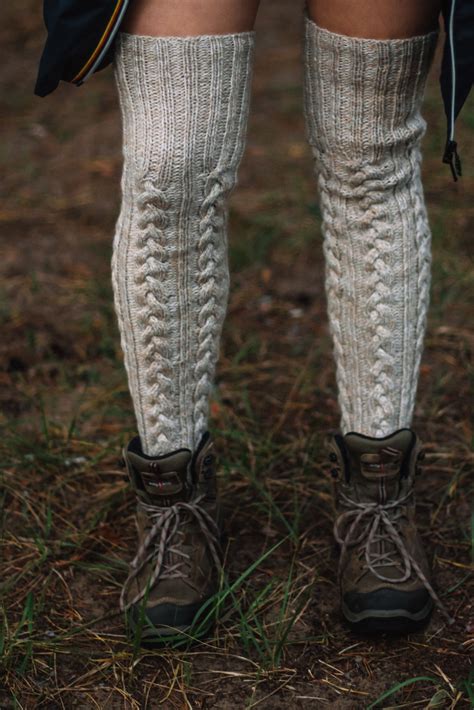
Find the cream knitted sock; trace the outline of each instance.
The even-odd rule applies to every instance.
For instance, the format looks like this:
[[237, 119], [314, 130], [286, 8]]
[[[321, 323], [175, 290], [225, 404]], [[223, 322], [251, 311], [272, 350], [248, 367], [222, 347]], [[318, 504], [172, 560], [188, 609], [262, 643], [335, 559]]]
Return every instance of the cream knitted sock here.
[[182, 447], [194, 448], [207, 427], [208, 405], [227, 302], [229, 281], [227, 261], [227, 196], [235, 184], [238, 165], [243, 152], [248, 111], [254, 33], [209, 36], [160, 38], [120, 34], [114, 64], [122, 115], [124, 164], [122, 180], [122, 206], [114, 239], [112, 265], [114, 295], [126, 368], [142, 447], [147, 455], [157, 455]]
[[342, 432], [355, 431], [365, 435], [381, 437], [410, 424], [413, 412], [429, 297], [430, 279], [430, 234], [420, 177], [420, 142], [427, 126], [420, 113], [426, 78], [435, 49], [437, 32], [406, 39], [376, 40], [347, 37], [321, 28], [306, 17], [305, 50], [305, 112], [308, 138], [315, 158], [322, 214], [329, 323], [334, 343]]

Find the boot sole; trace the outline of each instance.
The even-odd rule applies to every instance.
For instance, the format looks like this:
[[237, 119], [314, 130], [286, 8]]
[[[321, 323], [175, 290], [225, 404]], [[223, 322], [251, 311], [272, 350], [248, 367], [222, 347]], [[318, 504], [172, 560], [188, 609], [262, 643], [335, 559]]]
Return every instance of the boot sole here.
[[391, 633], [395, 634], [415, 632], [424, 628], [430, 619], [433, 609], [433, 603], [431, 598], [420, 611], [414, 613], [410, 612], [405, 609], [377, 610], [365, 610], [359, 613], [351, 611], [343, 601], [342, 606], [342, 613], [345, 620], [351, 629], [355, 632], [363, 634], [384, 633]]
[[180, 647], [206, 638], [210, 633], [214, 625], [213, 621], [197, 633], [193, 629], [192, 625], [174, 627], [168, 626], [159, 626], [153, 627], [145, 623], [140, 630], [138, 625], [129, 617], [129, 634], [132, 641], [140, 632], [140, 646], [148, 648], [157, 648], [166, 646], [171, 647]]

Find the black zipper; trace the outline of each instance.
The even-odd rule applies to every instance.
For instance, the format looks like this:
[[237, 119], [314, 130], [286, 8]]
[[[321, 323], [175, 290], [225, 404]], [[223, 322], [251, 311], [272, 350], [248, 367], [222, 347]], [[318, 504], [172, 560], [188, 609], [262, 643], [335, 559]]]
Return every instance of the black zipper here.
[[454, 139], [455, 109], [456, 81], [456, 68], [453, 25], [456, 0], [452, 0], [448, 24], [448, 39], [450, 51], [451, 67], [451, 102], [450, 113], [448, 117], [448, 124], [449, 134], [447, 139], [443, 156], [443, 163], [449, 164], [455, 182], [462, 176], [462, 170], [461, 161], [457, 149], [457, 143]]

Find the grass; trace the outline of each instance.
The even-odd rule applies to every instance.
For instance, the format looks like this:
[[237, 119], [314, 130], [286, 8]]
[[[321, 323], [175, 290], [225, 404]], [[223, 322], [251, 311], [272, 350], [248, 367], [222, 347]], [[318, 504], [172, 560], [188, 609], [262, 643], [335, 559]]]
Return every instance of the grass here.
[[[464, 179], [455, 185], [441, 160], [444, 125], [434, 70], [426, 100], [425, 187], [433, 232], [434, 263], [431, 309], [414, 423], [428, 451], [418, 493], [420, 528], [433, 562], [438, 589], [456, 620], [449, 628], [437, 613], [426, 631], [406, 638], [365, 639], [351, 635], [340, 621], [335, 574], [337, 557], [332, 538], [331, 486], [325, 460], [324, 437], [339, 424], [334, 373], [325, 309], [319, 209], [302, 122], [297, 18], [291, 5], [280, 0], [262, 9], [262, 42], [270, 42], [258, 60], [249, 141], [230, 215], [232, 290], [210, 422], [220, 456], [220, 486], [229, 539], [226, 570], [219, 592], [200, 615], [187, 643], [177, 648], [143, 649], [128, 631], [117, 601], [135, 545], [134, 507], [120, 462], [120, 451], [135, 427], [122, 361], [110, 287], [111, 238], [118, 207], [120, 129], [111, 72], [100, 73], [81, 91], [66, 86], [44, 102], [26, 94], [41, 44], [39, 12], [33, 0], [27, 0], [29, 12], [11, 5], [0, 32], [15, 59], [0, 68], [2, 91], [7, 97], [1, 158], [7, 205], [1, 207], [2, 245], [0, 304], [0, 432], [0, 708], [269, 708], [462, 708], [474, 706], [472, 599], [473, 548], [470, 498], [472, 491], [472, 271], [473, 104], [471, 99], [458, 125], [458, 141], [466, 169]], [[198, 638], [211, 621], [215, 621], [208, 638]], [[25, 44], [21, 57], [14, 49]]]

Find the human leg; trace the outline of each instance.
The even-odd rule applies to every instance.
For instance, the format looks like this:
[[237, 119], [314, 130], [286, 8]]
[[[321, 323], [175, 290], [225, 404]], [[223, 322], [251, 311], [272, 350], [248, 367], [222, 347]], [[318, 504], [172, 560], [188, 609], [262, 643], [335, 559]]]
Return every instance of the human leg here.
[[123, 25], [123, 30], [128, 33], [143, 35], [162, 36], [189, 36], [239, 33], [253, 30], [260, 0], [202, 0], [182, 0], [178, 3], [164, 0], [134, 0], [129, 9]]
[[[226, 197], [235, 184], [237, 168], [243, 150], [248, 109], [253, 37], [251, 33], [239, 33], [175, 37], [153, 37], [123, 34], [119, 38], [116, 59], [116, 76], [123, 118], [124, 142], [123, 202], [114, 242], [113, 281], [124, 355], [137, 422], [144, 452], [152, 456], [183, 446], [194, 448], [207, 427], [207, 410], [227, 298], [228, 282], [226, 244]], [[169, 4], [156, 2], [157, 7]]]
[[251, 30], [251, 12], [246, 19], [241, 17], [241, 7], [256, 8], [256, 0], [224, 2], [235, 9], [236, 24], [215, 24], [216, 0], [201, 0], [190, 17], [188, 2], [176, 3], [176, 17], [169, 12], [170, 2], [137, 3], [138, 12], [128, 18], [127, 29], [139, 29], [146, 34], [120, 34], [115, 57], [115, 73], [123, 119], [124, 169], [122, 179], [122, 205], [114, 239], [112, 265], [114, 295], [125, 362], [139, 433], [124, 450], [124, 458], [138, 502], [139, 547], [120, 601], [135, 625], [143, 604], [150, 640], [168, 637], [171, 628], [188, 631], [197, 612], [216, 590], [219, 561], [219, 530], [212, 447], [207, 431], [208, 406], [227, 302], [229, 278], [227, 262], [227, 198], [235, 184], [246, 133], [254, 39]]
[[[436, 41], [436, 32], [402, 39], [364, 39], [327, 31], [308, 18], [306, 25], [306, 112], [308, 132], [317, 166], [323, 216], [326, 262], [326, 282], [330, 323], [334, 342], [343, 432], [353, 430], [369, 436], [383, 436], [411, 423], [429, 296], [430, 266], [430, 234], [420, 176], [420, 144], [426, 125], [420, 111], [424, 88]], [[345, 28], [352, 19], [356, 28], [359, 9], [372, 7], [374, 17], [380, 18], [383, 7], [395, 6], [391, 1], [355, 3], [348, 0], [345, 14], [341, 0], [333, 4], [341, 9], [341, 23]], [[333, 3], [313, 2], [309, 7], [310, 11], [324, 8], [333, 28], [338, 26], [329, 11]], [[424, 3], [409, 3], [414, 28], [423, 24], [414, 8]], [[378, 25], [376, 34], [392, 36], [387, 12], [385, 31]], [[397, 17], [394, 28], [406, 33], [407, 29]], [[433, 27], [431, 19], [424, 24]]]
[[307, 0], [309, 18], [319, 26], [332, 32], [354, 37], [386, 40], [391, 39], [403, 39], [425, 34], [438, 29], [438, 25], [441, 6], [441, 0], [418, 0], [414, 2], [410, 0], [329, 0]]
[[420, 175], [420, 142], [427, 126], [420, 112], [426, 79], [437, 40], [438, 3], [338, 0], [327, 2], [309, 2], [305, 41], [305, 109], [307, 130], [317, 169], [323, 224], [328, 312], [335, 353], [342, 436], [333, 438], [330, 457], [338, 487], [336, 537], [342, 548], [340, 572], [343, 613], [355, 628], [368, 631], [412, 628], [428, 619], [435, 594], [429, 580], [429, 567], [414, 523], [413, 486], [420, 446], [411, 426], [429, 299], [430, 273], [430, 234]]

